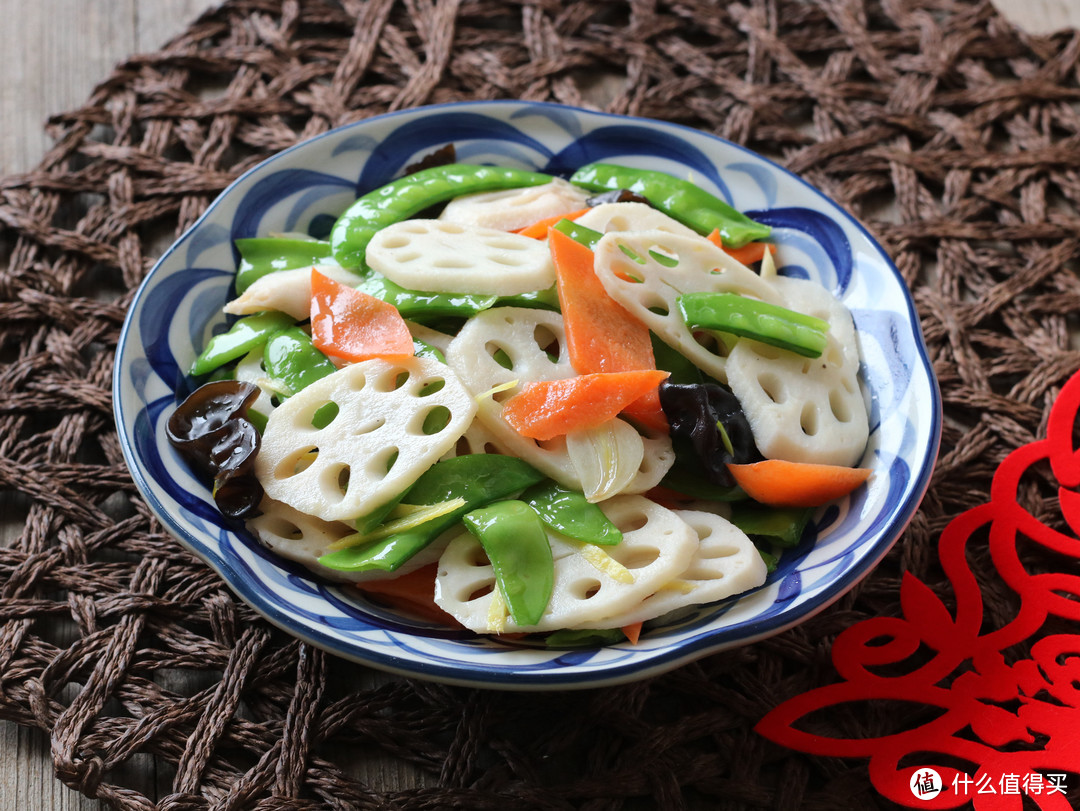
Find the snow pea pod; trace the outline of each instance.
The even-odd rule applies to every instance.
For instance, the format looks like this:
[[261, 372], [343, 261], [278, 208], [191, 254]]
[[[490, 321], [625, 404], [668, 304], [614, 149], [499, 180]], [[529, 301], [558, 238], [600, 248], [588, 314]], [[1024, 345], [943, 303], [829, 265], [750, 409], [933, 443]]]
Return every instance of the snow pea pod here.
[[545, 646], [551, 648], [570, 648], [597, 647], [614, 645], [626, 640], [626, 636], [621, 629], [563, 629], [547, 635], [544, 639]]
[[432, 520], [417, 528], [396, 534], [367, 545], [351, 547], [330, 553], [319, 558], [319, 563], [333, 569], [344, 571], [380, 571], [393, 572], [442, 533], [459, 522], [466, 513], [502, 498], [515, 494], [544, 479], [544, 475], [524, 461], [514, 457], [491, 454], [472, 454], [440, 461], [423, 473], [400, 500], [407, 504], [426, 505], [438, 504], [460, 497], [467, 503], [457, 510]]
[[703, 235], [708, 235], [717, 229], [725, 246], [739, 247], [748, 242], [768, 237], [771, 230], [768, 226], [755, 222], [723, 201], [691, 182], [657, 171], [636, 169], [603, 163], [593, 163], [579, 169], [571, 178], [571, 182], [592, 191], [626, 189], [645, 197], [651, 205]]
[[[424, 357], [433, 359], [442, 363], [446, 362], [444, 354], [436, 347], [418, 338], [413, 337], [414, 354], [418, 357]], [[432, 388], [432, 392], [440, 390]]]
[[543, 522], [561, 534], [586, 543], [601, 545], [616, 545], [622, 540], [622, 534], [596, 504], [590, 503], [582, 493], [562, 488], [556, 482], [548, 481], [529, 489], [520, 498], [534, 509]]
[[528, 292], [511, 296], [499, 297], [494, 306], [507, 306], [547, 310], [559, 312], [560, 308], [556, 285], [542, 290]]
[[767, 507], [751, 503], [733, 505], [730, 522], [752, 538], [761, 538], [782, 547], [788, 548], [797, 546], [810, 519], [814, 512], [814, 508], [787, 508]]
[[685, 324], [692, 329], [716, 330], [751, 339], [811, 358], [820, 357], [827, 344], [827, 331], [830, 325], [826, 321], [776, 305], [731, 293], [702, 292], [685, 294], [676, 299]]
[[294, 318], [281, 312], [269, 311], [238, 319], [228, 331], [214, 336], [193, 363], [189, 373], [195, 376], [201, 376], [243, 356], [253, 349], [265, 343], [272, 334], [294, 323]]
[[595, 250], [595, 246], [603, 236], [602, 233], [586, 227], [570, 220], [561, 219], [553, 228], [592, 250]]
[[316, 265], [331, 257], [330, 243], [325, 241], [300, 239], [281, 237], [265, 237], [236, 239], [235, 244], [241, 255], [235, 284], [237, 293], [242, 293], [259, 278], [276, 271]]
[[336, 371], [334, 364], [318, 349], [314, 346], [309, 335], [298, 327], [293, 326], [277, 332], [269, 338], [265, 346], [263, 365], [269, 377], [281, 382], [288, 391], [285, 395], [290, 396], [297, 393], [310, 384]]
[[358, 198], [335, 223], [330, 234], [333, 257], [345, 268], [363, 268], [367, 245], [376, 232], [391, 224], [411, 217], [432, 205], [466, 194], [540, 185], [551, 182], [553, 178], [545, 174], [510, 168], [464, 164], [451, 164], [421, 170], [393, 181]]
[[496, 582], [514, 622], [523, 627], [536, 625], [541, 619], [553, 593], [554, 579], [554, 564], [551, 548], [541, 519], [528, 503], [518, 500], [504, 500], [467, 513], [463, 518], [463, 523], [480, 543], [493, 567]]
[[657, 369], [665, 370], [670, 372], [670, 376], [665, 382], [677, 384], [694, 384], [704, 382], [705, 378], [701, 370], [683, 355], [658, 338], [654, 333], [649, 333]]
[[705, 501], [732, 502], [747, 499], [745, 492], [739, 487], [735, 485], [727, 487], [710, 482], [704, 468], [691, 453], [677, 447], [675, 465], [665, 474], [660, 483], [664, 487], [688, 497]]
[[492, 295], [462, 294], [416, 291], [401, 287], [381, 274], [367, 269], [363, 274], [363, 279], [356, 288], [383, 301], [393, 304], [405, 319], [424, 320], [439, 317], [460, 317], [467, 318], [494, 305], [499, 297]]

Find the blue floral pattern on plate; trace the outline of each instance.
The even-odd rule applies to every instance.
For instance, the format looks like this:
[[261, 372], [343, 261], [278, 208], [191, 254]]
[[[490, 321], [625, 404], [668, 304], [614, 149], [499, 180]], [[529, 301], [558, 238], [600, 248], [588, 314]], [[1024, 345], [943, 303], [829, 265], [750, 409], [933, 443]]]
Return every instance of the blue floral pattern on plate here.
[[[268, 159], [232, 184], [156, 265], [137, 292], [119, 341], [114, 376], [114, 408], [123, 452], [140, 491], [168, 530], [216, 570], [240, 597], [282, 629], [338, 655], [396, 673], [452, 683], [508, 689], [559, 689], [597, 686], [648, 677], [708, 654], [780, 633], [825, 608], [870, 571], [902, 533], [925, 492], [937, 452], [941, 420], [940, 398], [907, 289], [891, 261], [860, 224], [807, 183], [754, 153], [706, 133], [663, 122], [615, 116], [552, 104], [506, 101], [440, 105], [384, 115], [326, 133]], [[178, 399], [194, 385], [183, 371], [225, 321], [220, 309], [230, 295], [236, 259], [232, 240], [280, 231], [319, 233], [360, 194], [391, 180], [404, 166], [449, 141], [456, 144], [460, 160], [526, 168], [565, 175], [583, 163], [602, 160], [692, 177], [701, 186], [772, 226], [787, 272], [821, 281], [853, 312], [863, 359], [862, 375], [871, 411], [871, 436], [862, 463], [875, 471], [867, 486], [841, 502], [822, 509], [801, 546], [786, 553], [764, 587], [718, 604], [698, 607], [649, 626], [638, 643], [568, 651], [501, 641], [411, 621], [364, 600], [355, 590], [322, 582], [265, 550], [245, 531], [222, 519], [208, 491], [166, 441], [164, 426]]]

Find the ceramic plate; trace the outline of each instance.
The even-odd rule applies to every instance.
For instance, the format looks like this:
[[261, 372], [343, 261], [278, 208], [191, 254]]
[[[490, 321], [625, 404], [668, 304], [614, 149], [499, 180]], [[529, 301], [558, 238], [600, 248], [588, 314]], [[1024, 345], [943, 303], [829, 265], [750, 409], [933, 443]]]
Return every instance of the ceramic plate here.
[[[218, 572], [239, 596], [281, 629], [335, 654], [396, 673], [452, 683], [506, 689], [560, 689], [597, 686], [647, 677], [703, 656], [779, 633], [825, 608], [870, 571], [902, 533], [925, 491], [937, 452], [940, 430], [940, 398], [907, 289], [892, 262], [861, 225], [810, 185], [751, 151], [699, 131], [663, 122], [615, 116], [557, 105], [509, 101], [438, 105], [376, 117], [326, 133], [268, 159], [233, 183], [154, 267], [137, 293], [119, 341], [114, 374], [114, 406], [123, 452], [140, 491], [167, 529]], [[683, 613], [677, 620], [650, 623], [638, 643], [566, 651], [502, 641], [411, 621], [366, 601], [355, 589], [328, 584], [274, 555], [220, 517], [207, 488], [177, 455], [165, 438], [165, 424], [178, 399], [195, 385], [185, 374], [195, 356], [226, 323], [220, 308], [230, 296], [237, 259], [232, 240], [283, 231], [325, 236], [336, 217], [359, 195], [394, 179], [406, 165], [452, 141], [460, 162], [513, 166], [564, 175], [589, 162], [601, 160], [685, 176], [772, 228], [787, 273], [819, 280], [845, 303], [854, 317], [863, 361], [861, 375], [869, 399], [871, 436], [861, 465], [875, 471], [867, 487], [819, 511], [802, 544], [786, 553], [764, 586], [743, 596]]]

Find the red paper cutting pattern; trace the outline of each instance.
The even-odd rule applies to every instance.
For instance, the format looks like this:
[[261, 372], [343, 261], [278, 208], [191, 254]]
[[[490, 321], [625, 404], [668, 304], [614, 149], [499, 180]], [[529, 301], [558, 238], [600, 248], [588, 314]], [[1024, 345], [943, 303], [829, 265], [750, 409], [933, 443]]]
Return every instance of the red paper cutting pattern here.
[[[1080, 372], [1066, 384], [1052, 407], [1046, 438], [1021, 447], [1007, 457], [994, 474], [989, 502], [957, 516], [939, 538], [939, 556], [955, 595], [955, 615], [930, 588], [909, 573], [903, 577], [900, 594], [902, 617], [875, 617], [856, 624], [839, 635], [832, 648], [832, 660], [843, 681], [800, 694], [773, 709], [755, 728], [761, 735], [790, 748], [819, 755], [868, 758], [872, 784], [885, 797], [901, 805], [926, 809], [957, 808], [970, 802], [977, 811], [1019, 811], [1023, 808], [1069, 811], [1064, 777], [1080, 772], [1080, 626], [1075, 633], [1039, 634], [1049, 616], [1080, 621], [1080, 576], [1063, 572], [1030, 574], [1020, 562], [1020, 542], [1035, 543], [1063, 557], [1080, 561], [1080, 456], [1073, 439], [1080, 398]], [[941, 714], [916, 728], [876, 738], [831, 738], [802, 731], [794, 725], [812, 713], [848, 702], [904, 701], [937, 707]], [[969, 546], [987, 543], [990, 557], [1001, 579], [1019, 595], [1017, 614], [1000, 627], [984, 629], [984, 597], [965, 556]], [[1017, 503], [1017, 489], [1026, 470], [1046, 459], [1057, 482], [1062, 514], [1074, 534], [1064, 534], [1043, 524]], [[1030, 657], [1009, 664], [1003, 652], [1025, 641], [1031, 644]], [[937, 794], [920, 784], [928, 768], [938, 774]], [[902, 664], [903, 675], [881, 675], [882, 668]], [[1080, 571], [1070, 559], [1069, 569]]]

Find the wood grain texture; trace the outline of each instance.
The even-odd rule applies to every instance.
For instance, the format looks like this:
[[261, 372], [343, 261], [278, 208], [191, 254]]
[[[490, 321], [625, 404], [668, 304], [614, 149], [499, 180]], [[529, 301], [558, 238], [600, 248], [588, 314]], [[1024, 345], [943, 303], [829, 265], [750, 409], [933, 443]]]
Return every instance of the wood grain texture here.
[[[43, 128], [49, 115], [80, 105], [116, 63], [132, 53], [156, 49], [217, 0], [0, 0], [0, 48], [5, 55], [5, 70], [0, 73], [0, 174], [18, 173], [38, 164], [51, 143]], [[48, 742], [42, 733], [0, 722], [0, 809], [82, 811], [102, 808], [102, 804], [69, 790], [53, 777]], [[1028, 32], [1039, 35], [1066, 27], [1080, 27], [1080, 0], [993, 0], [1003, 13]], [[370, 783], [411, 787], [418, 785], [419, 778], [393, 761], [390, 766], [366, 759], [358, 752], [355, 776]], [[171, 791], [171, 774], [158, 774], [151, 759], [144, 759], [130, 777], [130, 785], [149, 796], [163, 796]], [[0, 544], [18, 530], [19, 509], [0, 492]]]

